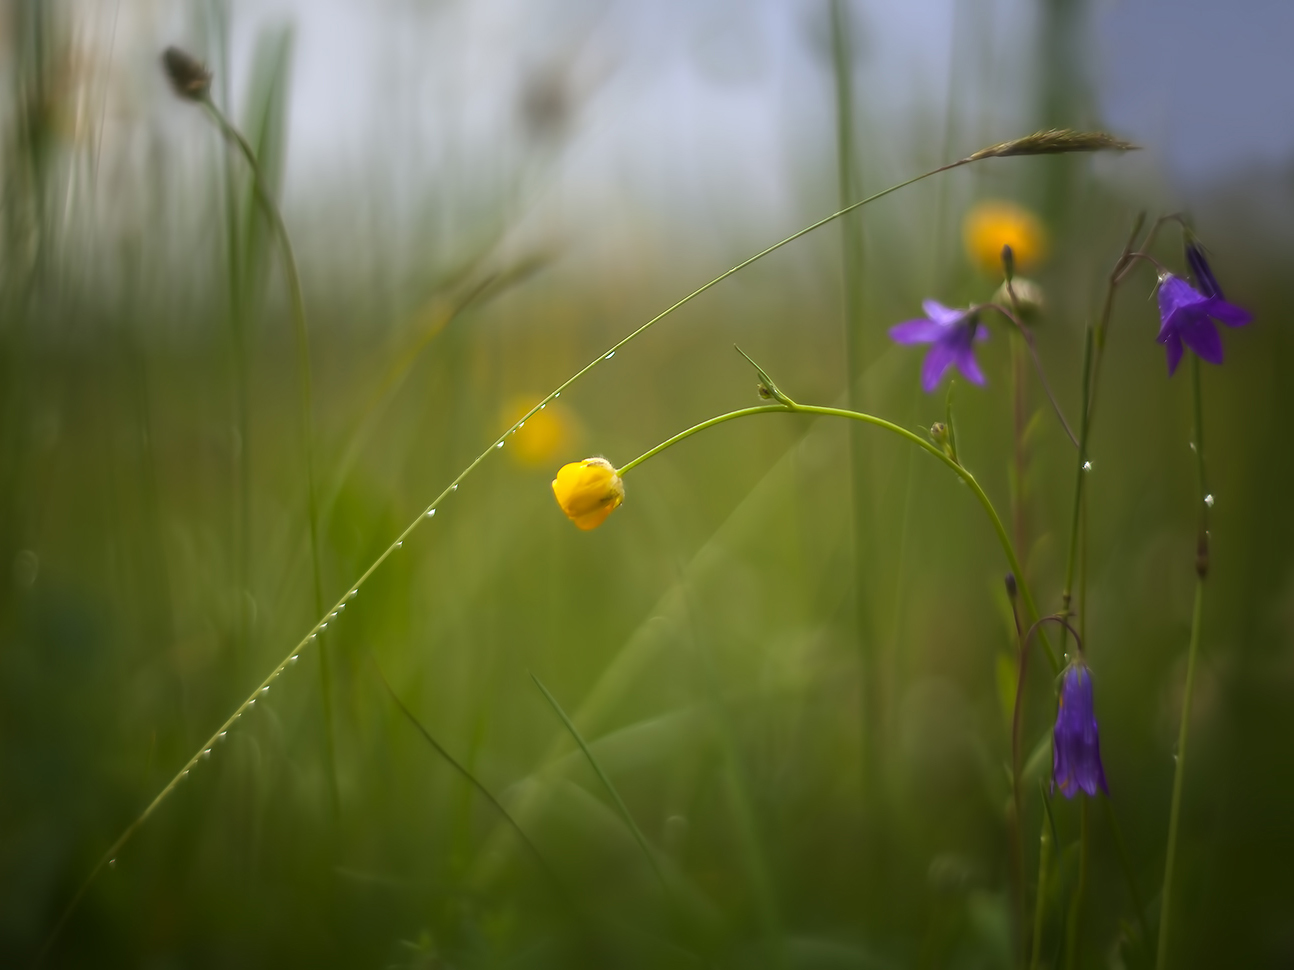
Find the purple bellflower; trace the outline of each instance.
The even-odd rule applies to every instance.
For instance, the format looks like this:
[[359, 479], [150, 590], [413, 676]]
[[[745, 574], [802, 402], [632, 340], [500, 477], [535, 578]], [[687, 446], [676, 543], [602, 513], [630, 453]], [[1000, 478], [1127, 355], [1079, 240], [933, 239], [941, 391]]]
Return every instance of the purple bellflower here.
[[888, 331], [892, 339], [898, 343], [907, 345], [923, 343], [933, 344], [923, 363], [921, 379], [923, 389], [928, 393], [934, 390], [947, 370], [955, 365], [968, 380], [979, 385], [985, 384], [986, 380], [974, 356], [972, 343], [988, 339], [988, 330], [978, 321], [978, 312], [974, 309], [951, 309], [933, 300], [925, 300], [922, 305], [927, 317], [897, 324]]
[[1158, 300], [1161, 317], [1161, 326], [1157, 341], [1166, 347], [1169, 376], [1174, 373], [1182, 357], [1184, 343], [1201, 358], [1211, 363], [1221, 364], [1224, 357], [1222, 343], [1213, 320], [1217, 320], [1231, 327], [1243, 326], [1253, 319], [1247, 311], [1226, 301], [1200, 247], [1192, 241], [1186, 245], [1186, 257], [1199, 290], [1173, 274], [1164, 274], [1159, 281]]
[[1080, 657], [1063, 670], [1057, 718], [1053, 734], [1053, 791], [1056, 786], [1066, 798], [1072, 798], [1080, 789], [1090, 796], [1095, 796], [1098, 787], [1108, 795], [1108, 789], [1100, 756], [1098, 730], [1094, 712], [1092, 678], [1086, 665]]

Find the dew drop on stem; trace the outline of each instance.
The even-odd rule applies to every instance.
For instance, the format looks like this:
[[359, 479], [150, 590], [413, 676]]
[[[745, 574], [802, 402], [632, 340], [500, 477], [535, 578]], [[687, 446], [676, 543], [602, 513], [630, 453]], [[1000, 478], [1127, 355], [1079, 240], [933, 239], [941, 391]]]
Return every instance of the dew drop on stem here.
[[1215, 502], [1214, 496], [1211, 494], [1207, 494], [1204, 498], [1204, 502], [1207, 507], [1211, 508], [1214, 506]]

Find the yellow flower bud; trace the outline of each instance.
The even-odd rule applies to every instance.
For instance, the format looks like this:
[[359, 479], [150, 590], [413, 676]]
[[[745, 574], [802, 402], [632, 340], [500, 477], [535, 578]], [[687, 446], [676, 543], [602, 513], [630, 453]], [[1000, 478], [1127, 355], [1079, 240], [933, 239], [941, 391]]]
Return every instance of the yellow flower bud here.
[[623, 482], [613, 466], [605, 459], [595, 457], [564, 465], [551, 484], [558, 504], [577, 527], [587, 531], [598, 527], [614, 509], [620, 505], [624, 497]]
[[987, 200], [974, 206], [967, 214], [963, 223], [964, 244], [970, 261], [989, 276], [1001, 277], [1003, 273], [1003, 247], [1009, 245], [1012, 251], [1016, 271], [1025, 271], [1039, 264], [1046, 255], [1048, 244], [1046, 229], [1034, 213], [1013, 203], [1001, 200]]

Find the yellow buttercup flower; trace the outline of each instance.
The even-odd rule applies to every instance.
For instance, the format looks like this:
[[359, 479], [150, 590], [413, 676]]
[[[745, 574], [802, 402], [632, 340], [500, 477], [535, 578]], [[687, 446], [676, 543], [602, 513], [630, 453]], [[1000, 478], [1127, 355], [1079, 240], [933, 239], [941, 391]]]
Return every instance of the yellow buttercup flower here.
[[1048, 247], [1047, 232], [1040, 219], [1032, 212], [1014, 203], [1002, 200], [986, 200], [975, 205], [966, 215], [963, 224], [964, 245], [969, 259], [978, 268], [990, 276], [1001, 277], [1003, 271], [1002, 250], [1005, 245], [1011, 245], [1017, 271], [1026, 272], [1045, 258]]
[[[549, 465], [559, 453], [569, 447], [576, 436], [576, 423], [569, 411], [556, 402], [549, 402], [544, 409], [536, 412], [510, 437], [507, 450], [513, 459], [526, 466], [541, 467]], [[536, 396], [520, 396], [512, 399], [501, 413], [500, 426], [508, 428], [543, 400]]]
[[616, 470], [606, 459], [595, 457], [564, 465], [551, 484], [558, 504], [575, 525], [582, 530], [592, 530], [601, 524], [613, 510], [620, 505], [624, 497], [624, 484]]

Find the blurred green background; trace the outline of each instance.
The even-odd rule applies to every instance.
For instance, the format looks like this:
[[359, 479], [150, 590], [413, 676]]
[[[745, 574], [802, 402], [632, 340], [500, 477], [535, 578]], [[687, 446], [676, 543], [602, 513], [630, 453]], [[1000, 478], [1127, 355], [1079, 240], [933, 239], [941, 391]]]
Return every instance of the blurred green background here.
[[[1294, 964], [1289, 696], [1294, 687], [1294, 522], [1284, 381], [1291, 161], [1222, 157], [1202, 178], [1170, 136], [1120, 125], [1116, 134], [1151, 146], [1137, 156], [993, 160], [911, 188], [778, 252], [690, 304], [590, 373], [484, 464], [372, 577], [323, 640], [330, 668], [326, 702], [318, 649], [307, 650], [96, 878], [45, 957], [48, 967], [1010, 967], [1015, 962], [1008, 833], [1012, 627], [1002, 582], [1007, 567], [981, 510], [948, 470], [896, 439], [796, 416], [749, 418], [685, 442], [627, 476], [627, 501], [597, 532], [577, 532], [554, 503], [548, 482], [561, 463], [599, 453], [621, 464], [696, 421], [758, 401], [737, 342], [800, 402], [858, 405], [916, 430], [944, 417], [944, 394], [919, 391], [920, 352], [885, 337], [930, 295], [951, 306], [989, 299], [998, 284], [963, 253], [961, 220], [977, 199], [1009, 198], [1038, 212], [1050, 234], [1037, 347], [1063, 407], [1076, 415], [1083, 336], [1136, 212], [1189, 208], [1229, 295], [1258, 321], [1226, 336], [1227, 364], [1205, 370], [1207, 456], [1217, 502], [1175, 903], [1174, 967]], [[294, 342], [280, 264], [244, 167], [198, 108], [171, 95], [157, 57], [180, 42], [214, 69], [213, 97], [248, 135], [279, 194], [301, 265], [309, 318], [323, 597], [333, 603], [458, 472], [529, 406], [640, 323], [741, 259], [857, 197], [993, 142], [1057, 123], [1088, 128], [1135, 116], [1136, 101], [1096, 83], [1110, 27], [1079, 1], [914, 6], [906, 21], [869, 4], [651, 5], [398, 3], [370, 5], [9, 3], [3, 13], [3, 190], [0, 299], [0, 964], [28, 966], [105, 850], [316, 620]], [[1112, 805], [1143, 909], [1138, 913], [1105, 810], [1096, 804], [1078, 966], [1148, 966], [1139, 920], [1155, 931], [1194, 576], [1194, 491], [1188, 374], [1166, 379], [1149, 267], [1118, 294], [1091, 453], [1085, 622]], [[1023, 560], [1043, 610], [1059, 609], [1075, 456], [1031, 376]], [[997, 326], [980, 355], [990, 383], [953, 392], [960, 455], [1007, 516], [1012, 448], [1008, 339]], [[1059, 799], [1042, 962], [1056, 967], [1077, 869], [1078, 804]], [[664, 886], [532, 675], [541, 679], [577, 725], [652, 849]], [[381, 674], [427, 731], [508, 808], [543, 864], [391, 700]], [[1047, 738], [1055, 703], [1044, 663], [1028, 679], [1025, 752]], [[1026, 869], [1033, 884], [1042, 811], [1036, 771], [1026, 786]], [[924, 48], [944, 74], [877, 77], [909, 48]], [[1177, 231], [1167, 229], [1154, 252], [1182, 270]], [[709, 131], [705, 152], [682, 136]]]

